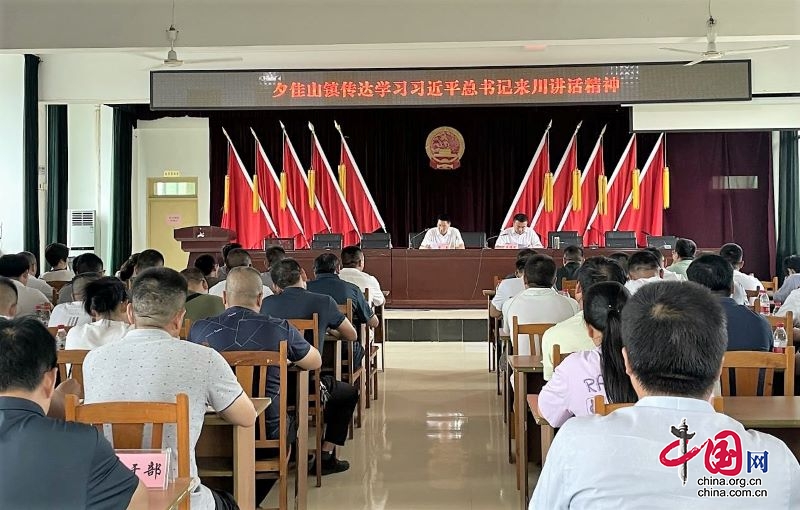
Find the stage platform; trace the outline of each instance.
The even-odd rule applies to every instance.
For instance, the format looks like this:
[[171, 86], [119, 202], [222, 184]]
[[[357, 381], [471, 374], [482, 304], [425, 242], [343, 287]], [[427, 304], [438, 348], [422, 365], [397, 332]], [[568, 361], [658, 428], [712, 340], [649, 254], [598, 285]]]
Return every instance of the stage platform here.
[[485, 309], [387, 309], [385, 313], [387, 337], [388, 341], [401, 341], [482, 342], [487, 340], [487, 313]]

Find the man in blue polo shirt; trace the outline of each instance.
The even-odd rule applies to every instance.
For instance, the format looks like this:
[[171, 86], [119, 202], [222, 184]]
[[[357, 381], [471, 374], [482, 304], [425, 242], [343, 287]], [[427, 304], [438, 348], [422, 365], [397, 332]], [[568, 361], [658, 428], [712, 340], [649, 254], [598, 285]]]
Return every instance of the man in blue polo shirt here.
[[770, 351], [772, 347], [772, 331], [768, 321], [748, 307], [738, 304], [731, 296], [734, 291], [734, 283], [733, 268], [729, 262], [720, 256], [711, 254], [701, 256], [693, 260], [686, 272], [688, 280], [709, 288], [718, 299], [725, 313], [727, 320], [727, 351]]
[[0, 319], [0, 473], [0, 509], [50, 509], [139, 508], [147, 505], [147, 490], [134, 473], [120, 462], [111, 446], [97, 429], [89, 425], [65, 422], [46, 417], [45, 413], [50, 410], [56, 376], [56, 350], [53, 338], [42, 323], [30, 317], [12, 320]]

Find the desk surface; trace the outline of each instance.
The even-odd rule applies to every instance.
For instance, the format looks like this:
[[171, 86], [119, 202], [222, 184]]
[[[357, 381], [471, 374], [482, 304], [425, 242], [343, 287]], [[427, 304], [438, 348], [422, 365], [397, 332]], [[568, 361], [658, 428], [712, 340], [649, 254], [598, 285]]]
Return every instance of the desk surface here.
[[532, 355], [526, 356], [513, 355], [508, 357], [508, 364], [516, 371], [531, 373], [543, 371], [542, 358], [541, 356], [534, 356]]
[[[204, 425], [232, 425], [226, 421], [216, 412], [207, 412], [204, 419]], [[271, 403], [271, 398], [251, 398], [256, 411], [257, 416], [260, 416]]]
[[[151, 510], [169, 510], [177, 507], [177, 505], [183, 498], [188, 496], [189, 489], [191, 484], [191, 478], [178, 478], [168, 485], [166, 489], [148, 489], [148, 508]], [[142, 507], [133, 507], [137, 510]]]
[[775, 396], [773, 397], [723, 397], [723, 404], [724, 413], [740, 422], [748, 428], [800, 428], [800, 397], [784, 396]]

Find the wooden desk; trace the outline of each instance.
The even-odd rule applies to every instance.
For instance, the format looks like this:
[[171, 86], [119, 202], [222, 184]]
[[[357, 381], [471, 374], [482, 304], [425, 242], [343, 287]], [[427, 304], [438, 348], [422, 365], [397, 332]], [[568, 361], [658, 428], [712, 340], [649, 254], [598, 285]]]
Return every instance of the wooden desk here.
[[[538, 393], [544, 385], [542, 360], [541, 356], [521, 356], [513, 355], [507, 357], [508, 365], [514, 372], [515, 387], [514, 391], [515, 409], [515, 442], [518, 488], [520, 492], [520, 508], [526, 509], [529, 489], [528, 476], [528, 448], [527, 425], [527, 405], [526, 401], [529, 390], [528, 377], [531, 376], [530, 387], [533, 392]], [[534, 443], [539, 443], [538, 436], [536, 436]], [[540, 451], [540, 445], [535, 445], [536, 449]], [[509, 419], [509, 431], [511, 425]]]
[[769, 397], [723, 397], [723, 403], [724, 413], [742, 423], [745, 427], [759, 430], [774, 436], [782, 440], [800, 461], [800, 396], [771, 396]]
[[148, 489], [148, 507], [137, 506], [131, 507], [135, 510], [171, 510], [177, 508], [179, 504], [185, 497], [189, 497], [192, 478], [177, 478], [174, 482], [170, 483], [165, 489]]
[[542, 417], [538, 413], [538, 394], [528, 394], [527, 399], [528, 407], [533, 417], [536, 424], [540, 426], [542, 467], [544, 464], [555, 434], [555, 429]]

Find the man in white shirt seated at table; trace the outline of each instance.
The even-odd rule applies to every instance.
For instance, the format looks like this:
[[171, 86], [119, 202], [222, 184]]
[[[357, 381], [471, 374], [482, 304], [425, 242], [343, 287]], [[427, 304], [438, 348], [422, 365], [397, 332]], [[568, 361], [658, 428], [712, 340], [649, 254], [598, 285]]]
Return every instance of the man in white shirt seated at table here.
[[52, 310], [48, 325], [50, 327], [56, 327], [62, 325], [71, 327], [81, 325], [90, 324], [93, 318], [85, 311], [84, 302], [86, 287], [92, 282], [99, 280], [103, 276], [97, 273], [85, 273], [79, 275], [74, 278], [72, 286], [72, 295], [74, 301], [66, 303], [60, 303]]
[[526, 289], [523, 277], [526, 261], [533, 255], [525, 254], [517, 257], [515, 264], [515, 272], [511, 277], [501, 280], [496, 289], [495, 294], [491, 301], [489, 311], [490, 317], [501, 318], [503, 307], [507, 302]]
[[465, 249], [465, 245], [462, 238], [459, 230], [451, 226], [451, 221], [448, 215], [442, 213], [437, 220], [437, 227], [428, 229], [419, 248], [422, 249]]
[[580, 309], [576, 314], [569, 318], [556, 324], [545, 332], [541, 339], [543, 374], [544, 380], [550, 380], [553, 372], [553, 346], [558, 344], [562, 354], [593, 349], [596, 347], [588, 331], [583, 315], [583, 295], [588, 288], [597, 283], [611, 281], [625, 285], [627, 278], [624, 271], [620, 265], [612, 259], [604, 257], [593, 257], [586, 259], [576, 274], [576, 281], [575, 297]]
[[624, 284], [629, 292], [633, 295], [642, 287], [647, 284], [662, 281], [660, 274], [661, 269], [658, 261], [655, 255], [648, 251], [642, 250], [631, 255], [628, 261], [628, 270], [629, 280]]
[[48, 311], [52, 309], [51, 296], [46, 296], [38, 290], [26, 286], [29, 265], [27, 260], [24, 256], [16, 254], [0, 256], [0, 275], [10, 279], [14, 284], [18, 293], [16, 316], [32, 315], [36, 313], [37, 306], [41, 306], [47, 309]]
[[[510, 334], [513, 327], [513, 320], [516, 316], [518, 324], [545, 323], [555, 324], [571, 317], [579, 311], [579, 304], [572, 298], [559, 294], [553, 287], [556, 270], [555, 263], [552, 258], [546, 255], [533, 255], [526, 261], [523, 278], [526, 286], [525, 290], [507, 302], [503, 307], [504, 326], [502, 331], [506, 334]], [[519, 345], [514, 345], [514, 354], [521, 355], [537, 354], [533, 351], [534, 339], [528, 339], [528, 335], [519, 335]]]
[[341, 250], [341, 263], [342, 267], [339, 272], [339, 278], [344, 281], [354, 284], [363, 292], [365, 289], [369, 289], [369, 296], [372, 307], [379, 307], [385, 303], [385, 297], [377, 279], [364, 271], [365, 263], [365, 259], [364, 254], [361, 248], [357, 246], [347, 246]]
[[[235, 267], [252, 267], [252, 261], [248, 251], [241, 248], [234, 248], [228, 252], [225, 263], [226, 271], [226, 278], [228, 272]], [[208, 294], [222, 298], [226, 285], [224, 280], [220, 281], [208, 290]], [[273, 295], [273, 291], [269, 288], [265, 286], [262, 286], [263, 296], [264, 298]]]
[[502, 231], [498, 237], [495, 246], [497, 248], [510, 248], [514, 249], [529, 248], [542, 248], [543, 246], [538, 235], [533, 229], [528, 227], [528, 216], [522, 213], [517, 213], [513, 219], [513, 226]]
[[[662, 282], [644, 287], [628, 301], [622, 312], [623, 355], [625, 367], [640, 401], [633, 406], [619, 409], [604, 417], [593, 416], [570, 419], [561, 427], [552, 444], [529, 506], [529, 510], [559, 510], [571, 508], [702, 509], [800, 508], [800, 464], [783, 441], [764, 433], [748, 430], [733, 418], [715, 411], [708, 401], [719, 378], [727, 341], [724, 313], [718, 301], [708, 290], [694, 283]], [[732, 491], [744, 488], [763, 491], [763, 498], [737, 497]]]
[[673, 272], [665, 268], [665, 258], [662, 252], [658, 248], [652, 247], [648, 247], [643, 250], [652, 253], [656, 257], [659, 262], [661, 279], [668, 281], [686, 281], [686, 277]]
[[[739, 287], [734, 291], [734, 299], [741, 304], [752, 304], [756, 298], [746, 298], [746, 291], [758, 291], [762, 286], [760, 280], [756, 277], [740, 272], [744, 265], [743, 250], [738, 244], [732, 243], [728, 243], [721, 248], [719, 255], [732, 265], [734, 270], [734, 284]], [[738, 295], [741, 290], [745, 290], [744, 297], [742, 301], [742, 296]]]
[[53, 295], [53, 288], [46, 282], [36, 277], [38, 267], [36, 257], [30, 252], [24, 251], [19, 253], [21, 255], [25, 257], [29, 264], [27, 287], [36, 289], [38, 290], [48, 297]]

